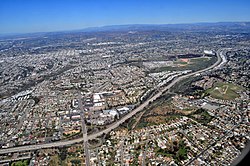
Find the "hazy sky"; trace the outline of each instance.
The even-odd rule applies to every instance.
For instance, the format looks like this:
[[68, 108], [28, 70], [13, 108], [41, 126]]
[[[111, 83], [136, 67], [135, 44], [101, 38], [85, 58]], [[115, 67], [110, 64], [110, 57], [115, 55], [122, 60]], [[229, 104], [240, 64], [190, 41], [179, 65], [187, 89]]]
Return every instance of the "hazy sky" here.
[[80, 29], [88, 27], [108, 25], [133, 24], [157, 24], [180, 23], [207, 22], [243, 21], [250, 21], [250, 0], [0, 0], [0, 33], [15, 33], [38, 32], [51, 31]]

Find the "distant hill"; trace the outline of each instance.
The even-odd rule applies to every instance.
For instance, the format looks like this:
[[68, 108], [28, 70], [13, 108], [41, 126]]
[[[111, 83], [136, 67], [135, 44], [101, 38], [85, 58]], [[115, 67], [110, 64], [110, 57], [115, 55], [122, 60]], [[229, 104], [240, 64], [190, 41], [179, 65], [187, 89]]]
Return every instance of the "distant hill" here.
[[117, 25], [113, 25], [97, 27], [91, 27], [78, 30], [63, 31], [53, 32], [39, 32], [35, 33], [17, 34], [0, 34], [0, 38], [2, 39], [7, 37], [10, 38], [18, 37], [22, 38], [27, 37], [39, 37], [50, 34], [49, 35], [65, 33], [90, 32], [95, 32], [116, 31], [149, 31], [153, 30], [160, 31], [194, 31], [199, 32], [203, 31], [208, 32], [231, 32], [250, 33], [250, 22], [217, 22], [215, 23], [201, 23], [179, 24], [139, 24]]
[[209, 30], [207, 31], [216, 30], [224, 31], [226, 30], [233, 31], [244, 30], [250, 32], [250, 22], [218, 22], [216, 23], [202, 23], [182, 24], [138, 24], [118, 25], [114, 25], [98, 27], [92, 27], [83, 29], [78, 31], [86, 32], [103, 31], [118, 31], [141, 30]]

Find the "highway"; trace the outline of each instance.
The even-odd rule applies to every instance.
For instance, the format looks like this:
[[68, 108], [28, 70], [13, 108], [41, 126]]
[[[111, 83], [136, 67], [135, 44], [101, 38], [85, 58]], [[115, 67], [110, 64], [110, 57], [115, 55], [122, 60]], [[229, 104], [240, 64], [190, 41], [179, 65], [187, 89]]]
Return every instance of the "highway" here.
[[[119, 126], [127, 120], [136, 114], [141, 111], [146, 107], [152, 102], [162, 95], [163, 93], [167, 91], [172, 87], [178, 82], [184, 79], [206, 71], [208, 71], [218, 66], [219, 66], [222, 61], [222, 57], [224, 57], [221, 50], [218, 50], [216, 56], [217, 54], [217, 61], [211, 66], [205, 69], [204, 69], [194, 72], [184, 75], [177, 77], [172, 82], [162, 89], [160, 91], [133, 110], [117, 121], [111, 125], [110, 125], [105, 129], [96, 133], [91, 134], [85, 139], [90, 140], [102, 135], [102, 134], [106, 134], [108, 133]], [[14, 152], [29, 151], [41, 149], [56, 147], [60, 147], [68, 145], [70, 145], [84, 141], [84, 139], [83, 138], [79, 138], [77, 139], [64, 141], [60, 141], [35, 145], [29, 145], [4, 149], [0, 149], [0, 154], [12, 153]]]
[[81, 98], [82, 97], [80, 93], [79, 92], [78, 100], [79, 108], [81, 112], [80, 114], [81, 118], [82, 125], [83, 141], [84, 152], [85, 154], [86, 166], [90, 166], [90, 157], [88, 145], [88, 139], [86, 126], [85, 121], [83, 106]]

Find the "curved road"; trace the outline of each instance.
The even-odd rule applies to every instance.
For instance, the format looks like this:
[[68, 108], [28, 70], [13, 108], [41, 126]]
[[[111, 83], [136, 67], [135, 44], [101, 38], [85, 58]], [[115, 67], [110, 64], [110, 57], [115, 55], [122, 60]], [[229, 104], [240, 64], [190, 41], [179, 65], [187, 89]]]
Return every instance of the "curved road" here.
[[[174, 85], [178, 82], [184, 79], [192, 76], [209, 70], [212, 69], [220, 64], [222, 60], [223, 55], [221, 50], [217, 50], [217, 56], [218, 60], [211, 66], [205, 69], [204, 69], [178, 77], [175, 79], [168, 85], [163, 89], [159, 91], [159, 92], [149, 99], [148, 99], [138, 107], [133, 110], [123, 117], [118, 121], [111, 125], [107, 128], [99, 132], [88, 135], [88, 140], [90, 140], [107, 133], [116, 128], [126, 121], [128, 119], [135, 115], [137, 113], [141, 111], [152, 102], [162, 95], [164, 92], [168, 90]], [[58, 147], [60, 147], [73, 144], [82, 142], [84, 138], [78, 138], [78, 139], [63, 141], [59, 141], [50, 143], [34, 145], [29, 145], [25, 146], [15, 147], [4, 149], [0, 149], [0, 154], [4, 154], [9, 153], [24, 151], [29, 151], [47, 148]]]

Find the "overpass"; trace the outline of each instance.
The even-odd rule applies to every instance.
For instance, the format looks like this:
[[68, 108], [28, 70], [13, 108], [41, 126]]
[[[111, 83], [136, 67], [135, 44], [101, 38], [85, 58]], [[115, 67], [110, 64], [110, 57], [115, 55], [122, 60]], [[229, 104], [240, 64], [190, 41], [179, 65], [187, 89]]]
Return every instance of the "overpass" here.
[[110, 125], [105, 129], [96, 133], [91, 134], [86, 137], [85, 135], [85, 140], [82, 138], [75, 139], [71, 140], [63, 140], [55, 142], [35, 145], [30, 145], [15, 147], [4, 149], [0, 149], [0, 155], [9, 153], [25, 151], [30, 151], [35, 150], [48, 148], [61, 147], [78, 143], [89, 140], [91, 140], [97, 138], [97, 137], [108, 133], [119, 126], [127, 120], [136, 114], [141, 111], [152, 102], [159, 98], [163, 93], [167, 91], [172, 87], [178, 82], [184, 79], [201, 73], [207, 71], [211, 70], [220, 65], [221, 64], [223, 55], [222, 54], [222, 50], [218, 50], [216, 56], [217, 54], [217, 61], [211, 66], [207, 68], [194, 72], [184, 75], [178, 77], [165, 87], [159, 91], [155, 95], [148, 99], [136, 108], [117, 121]]

